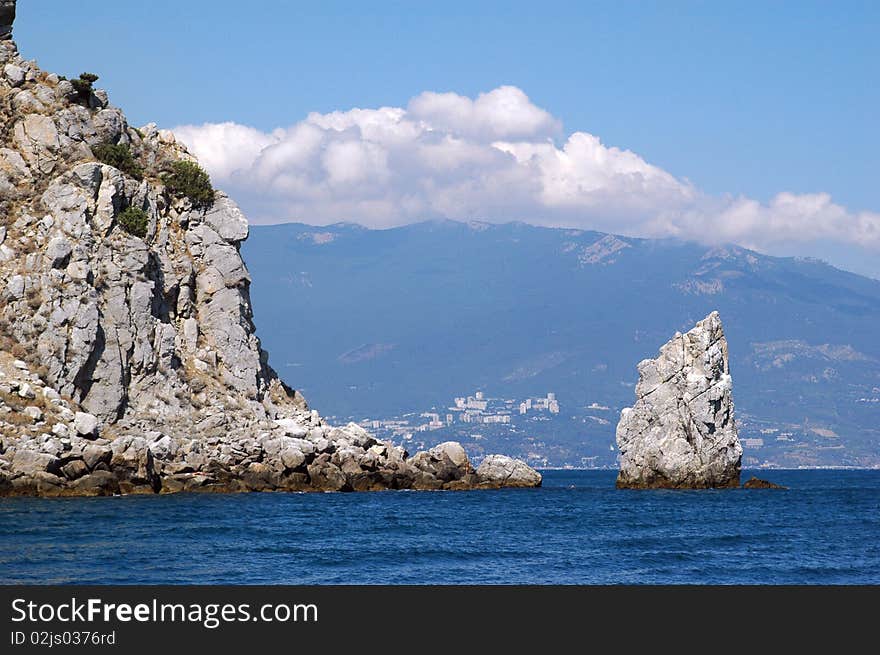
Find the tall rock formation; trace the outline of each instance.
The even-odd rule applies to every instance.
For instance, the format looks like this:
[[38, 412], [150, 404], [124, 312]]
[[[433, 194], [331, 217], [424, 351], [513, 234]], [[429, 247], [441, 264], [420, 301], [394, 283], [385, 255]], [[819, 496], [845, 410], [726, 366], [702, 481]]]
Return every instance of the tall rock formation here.
[[[506, 485], [498, 472], [478, 476], [465, 456], [449, 460], [448, 449], [409, 459], [404, 449], [375, 439], [358, 426], [331, 427], [274, 373], [255, 333], [249, 291], [250, 279], [238, 247], [248, 234], [248, 222], [233, 201], [220, 191], [205, 199], [167, 177], [182, 162], [196, 162], [174, 135], [150, 125], [135, 130], [102, 90], [92, 89], [93, 75], [68, 81], [21, 58], [13, 40], [0, 40], [0, 493], [49, 495], [196, 490], [458, 488]], [[16, 2], [0, 0], [0, 29], [10, 33]]]
[[736, 487], [739, 483], [742, 449], [737, 435], [731, 391], [732, 385], [728, 361], [728, 348], [719, 315], [714, 311], [686, 334], [677, 334], [661, 348], [658, 358], [644, 360], [638, 364], [639, 377], [635, 405], [622, 411], [616, 434], [620, 464], [617, 486], [621, 488], [691, 488]]

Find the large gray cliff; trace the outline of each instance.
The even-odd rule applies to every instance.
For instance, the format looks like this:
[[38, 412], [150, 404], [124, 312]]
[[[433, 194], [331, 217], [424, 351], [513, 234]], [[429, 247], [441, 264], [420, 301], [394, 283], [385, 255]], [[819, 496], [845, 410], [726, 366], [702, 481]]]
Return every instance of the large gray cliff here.
[[[540, 485], [540, 476], [523, 464], [500, 456], [475, 471], [461, 447], [451, 442], [410, 458], [402, 448], [377, 440], [355, 424], [331, 427], [274, 373], [255, 333], [249, 294], [250, 278], [238, 248], [248, 234], [247, 220], [232, 200], [218, 191], [212, 203], [197, 203], [162, 182], [175, 162], [195, 160], [171, 133], [154, 127], [132, 128], [103, 91], [40, 70], [35, 62], [22, 59], [12, 39], [0, 39], [0, 495], [54, 495], [195, 490], [358, 490], [396, 488], [444, 489]], [[127, 147], [139, 168], [126, 171], [98, 160], [96, 153], [108, 146]], [[120, 216], [133, 208], [147, 219], [142, 237], [123, 227]], [[0, 32], [10, 34], [16, 2], [0, 3]]]
[[635, 405], [623, 410], [617, 429], [620, 469], [616, 485], [621, 488], [701, 488], [738, 486], [742, 453], [735, 422], [727, 344], [719, 314], [714, 311], [686, 334], [677, 334], [661, 348], [658, 358], [640, 361]]

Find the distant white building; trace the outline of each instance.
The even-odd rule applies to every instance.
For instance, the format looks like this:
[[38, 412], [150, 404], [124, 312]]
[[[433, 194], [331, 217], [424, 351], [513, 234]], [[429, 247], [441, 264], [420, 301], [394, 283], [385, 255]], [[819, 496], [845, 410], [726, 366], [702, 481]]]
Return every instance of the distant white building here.
[[474, 397], [468, 397], [466, 405], [466, 409], [474, 410], [485, 411], [488, 405], [488, 401]]
[[522, 402], [519, 409], [520, 414], [526, 414], [530, 409], [541, 410], [546, 410], [553, 414], [559, 414], [560, 408], [554, 392], [548, 392], [545, 398], [529, 398]]
[[477, 411], [465, 411], [461, 416], [461, 421], [467, 423], [483, 423], [483, 418], [481, 412]]

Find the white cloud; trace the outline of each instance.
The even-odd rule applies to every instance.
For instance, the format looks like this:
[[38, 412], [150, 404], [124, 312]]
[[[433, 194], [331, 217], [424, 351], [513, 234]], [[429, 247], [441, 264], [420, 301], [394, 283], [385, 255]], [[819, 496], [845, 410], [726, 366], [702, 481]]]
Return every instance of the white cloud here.
[[187, 125], [174, 128], [175, 135], [190, 147], [191, 151], [196, 153], [201, 163], [218, 179], [226, 179], [233, 171], [245, 168], [253, 162], [263, 149], [277, 141], [278, 135], [268, 135], [258, 130], [231, 122], [225, 122], [198, 126]]
[[534, 105], [523, 91], [513, 86], [502, 86], [490, 92], [481, 94], [475, 100], [453, 93], [443, 93], [425, 92], [411, 100], [407, 109], [407, 115], [413, 119], [422, 121], [434, 129], [457, 135], [463, 135], [478, 141], [517, 138], [534, 138], [542, 136], [553, 136], [561, 132], [561, 123], [544, 110]]
[[323, 114], [313, 113], [290, 127], [268, 133], [233, 123], [182, 126], [174, 130], [208, 169], [217, 184], [235, 194], [255, 222], [299, 221], [318, 224], [349, 220], [377, 228], [436, 218], [503, 222], [520, 219], [534, 224], [585, 228], [641, 236], [676, 236], [710, 243], [731, 242], [766, 250], [785, 244], [827, 241], [880, 249], [880, 213], [854, 213], [834, 203], [828, 194], [779, 194], [766, 204], [744, 197], [710, 196], [631, 152], [604, 145], [597, 136], [579, 131], [564, 137], [560, 121], [532, 103], [520, 89], [506, 85], [472, 99], [453, 93], [422, 93], [404, 108], [354, 109]]

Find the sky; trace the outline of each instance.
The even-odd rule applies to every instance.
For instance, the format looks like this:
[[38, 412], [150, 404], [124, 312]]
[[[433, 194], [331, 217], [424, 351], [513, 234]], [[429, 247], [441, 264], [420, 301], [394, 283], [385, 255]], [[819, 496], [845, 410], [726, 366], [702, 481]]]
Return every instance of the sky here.
[[108, 3], [95, 1], [20, 0], [14, 36], [25, 56], [35, 56], [43, 68], [70, 75], [91, 70], [135, 125], [151, 122], [172, 130], [199, 156], [217, 184], [234, 195], [254, 223], [353, 221], [380, 228], [433, 218], [472, 219], [580, 227], [638, 236], [691, 238], [708, 243], [734, 242], [772, 254], [822, 257], [841, 267], [880, 278], [880, 202], [877, 179], [880, 162], [877, 68], [880, 61], [880, 4], [873, 2], [397, 2], [309, 2], [196, 0]]

